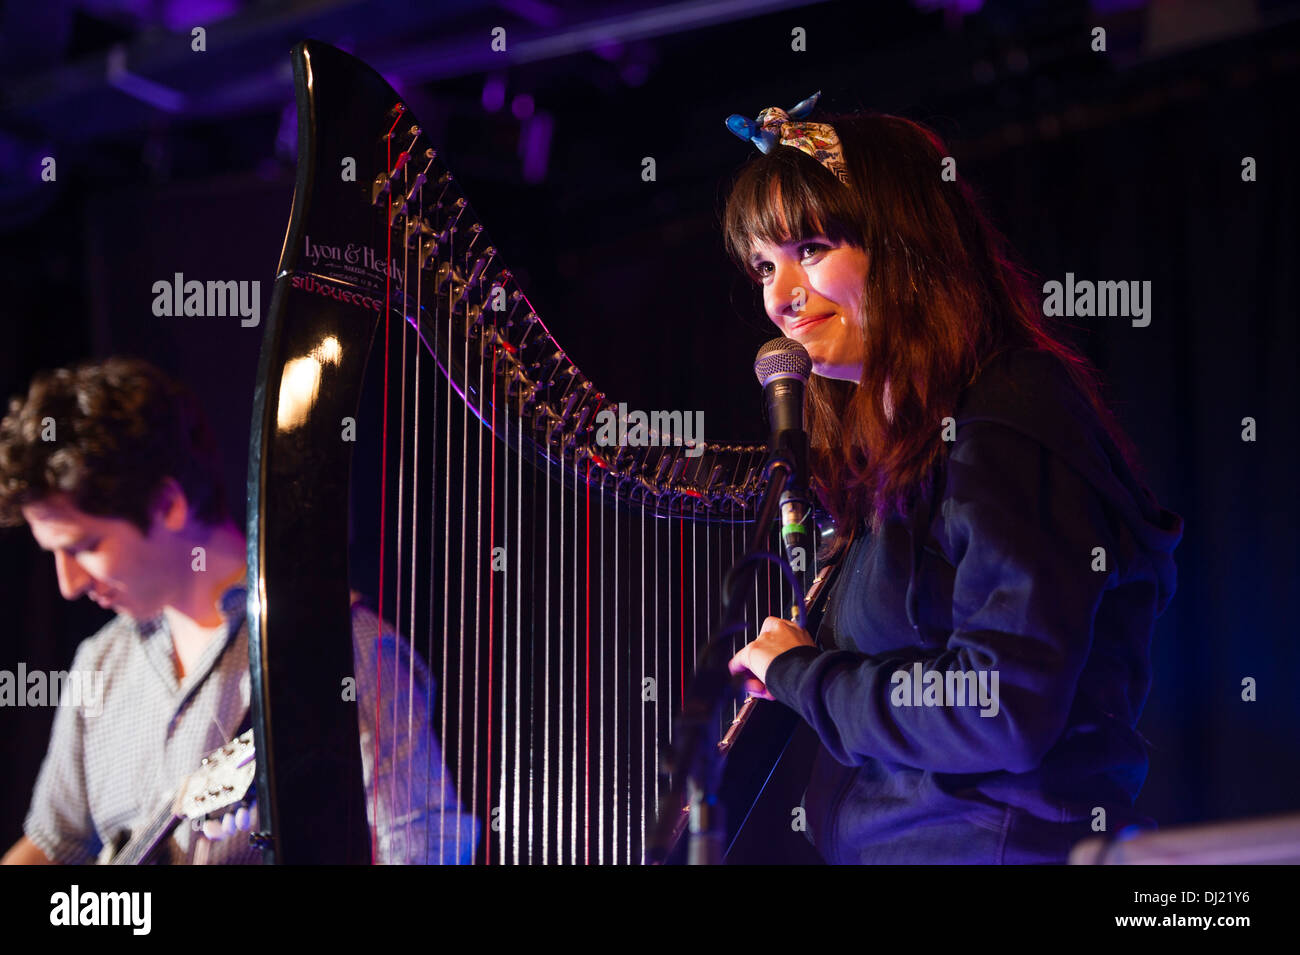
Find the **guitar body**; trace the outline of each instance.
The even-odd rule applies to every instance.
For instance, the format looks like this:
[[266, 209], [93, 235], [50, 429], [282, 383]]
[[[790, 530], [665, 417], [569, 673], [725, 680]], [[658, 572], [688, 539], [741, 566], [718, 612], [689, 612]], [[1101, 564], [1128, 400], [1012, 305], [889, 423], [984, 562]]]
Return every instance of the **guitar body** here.
[[106, 865], [113, 864], [114, 860], [129, 843], [131, 838], [131, 830], [121, 830], [114, 839], [104, 844], [96, 860], [96, 865]]

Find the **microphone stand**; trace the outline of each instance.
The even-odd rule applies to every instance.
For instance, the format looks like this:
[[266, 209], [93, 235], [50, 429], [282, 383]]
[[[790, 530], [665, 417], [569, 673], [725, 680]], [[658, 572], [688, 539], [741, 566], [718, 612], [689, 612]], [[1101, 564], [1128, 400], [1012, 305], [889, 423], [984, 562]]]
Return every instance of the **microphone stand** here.
[[671, 784], [661, 801], [645, 857], [649, 864], [665, 864], [680, 828], [680, 819], [689, 790], [689, 864], [721, 864], [727, 829], [719, 795], [724, 759], [716, 743], [722, 705], [736, 694], [728, 665], [732, 656], [731, 636], [746, 629], [743, 594], [748, 591], [748, 579], [763, 561], [777, 561], [793, 586], [800, 625], [804, 625], [802, 583], [783, 558], [767, 549], [766, 543], [783, 494], [794, 473], [793, 456], [780, 444], [770, 452], [765, 471], [768, 480], [746, 551], [723, 578], [720, 623], [701, 652], [676, 723], [676, 737], [664, 761], [664, 770], [671, 775]]

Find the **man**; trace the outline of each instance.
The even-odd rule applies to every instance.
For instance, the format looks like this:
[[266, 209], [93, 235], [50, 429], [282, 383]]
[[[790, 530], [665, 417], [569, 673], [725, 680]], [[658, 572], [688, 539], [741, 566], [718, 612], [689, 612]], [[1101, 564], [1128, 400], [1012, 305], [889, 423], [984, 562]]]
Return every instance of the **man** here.
[[[37, 376], [25, 402], [15, 397], [0, 427], [0, 525], [27, 523], [38, 545], [53, 553], [61, 592], [70, 601], [84, 594], [119, 615], [77, 649], [73, 674], [103, 673], [103, 694], [95, 710], [60, 705], [22, 836], [1, 861], [8, 863], [82, 863], [154, 810], [158, 799], [199, 767], [202, 757], [239, 734], [250, 718], [245, 538], [230, 519], [221, 482], [218, 455], [201, 407], [191, 393], [143, 361], [116, 358]], [[427, 779], [426, 767], [443, 765], [424, 710], [428, 673], [403, 639], [381, 627], [374, 614], [354, 603], [353, 620], [356, 702], [358, 722], [368, 810], [378, 862], [470, 862], [477, 837], [477, 822], [463, 814], [440, 778]], [[255, 863], [261, 856], [243, 837], [208, 842], [182, 826], [166, 848], [171, 862]], [[374, 786], [375, 676], [378, 665], [415, 669], [413, 694], [405, 681], [384, 681], [381, 712], [403, 714], [393, 725], [380, 725], [379, 787]], [[408, 734], [408, 705], [416, 714]]]

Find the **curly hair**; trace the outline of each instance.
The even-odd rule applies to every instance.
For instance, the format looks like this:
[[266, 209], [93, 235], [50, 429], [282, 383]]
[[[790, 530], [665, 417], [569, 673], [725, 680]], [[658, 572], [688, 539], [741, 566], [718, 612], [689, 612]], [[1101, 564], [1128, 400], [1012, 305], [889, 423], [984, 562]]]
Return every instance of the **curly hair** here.
[[200, 403], [190, 390], [144, 360], [116, 357], [41, 373], [33, 380], [25, 401], [19, 397], [10, 398], [8, 415], [0, 423], [0, 525], [17, 526], [23, 523], [21, 508], [65, 492], [77, 508], [86, 514], [128, 520], [146, 535], [150, 532], [152, 504], [166, 477], [180, 484], [197, 519], [211, 526], [230, 519], [217, 446]]
[[[852, 187], [847, 189], [830, 171], [798, 149], [783, 147], [754, 157], [741, 170], [730, 191], [722, 218], [727, 251], [740, 270], [759, 282], [750, 260], [754, 240], [778, 243], [820, 235], [862, 249], [869, 255], [863, 300], [863, 365], [860, 383], [813, 376], [807, 389], [806, 412], [810, 442], [811, 487], [837, 522], [830, 555], [844, 547], [853, 528], [864, 522], [875, 528], [891, 513], [904, 514], [931, 489], [948, 450], [933, 422], [955, 412], [961, 392], [999, 355], [1016, 348], [1033, 348], [1055, 354], [1133, 469], [1140, 470], [1133, 447], [1104, 401], [1099, 378], [1087, 359], [1047, 327], [1032, 281], [965, 181], [944, 182], [939, 173], [948, 150], [934, 131], [906, 118], [868, 112], [828, 117], [840, 137]], [[886, 381], [892, 410], [883, 407]]]

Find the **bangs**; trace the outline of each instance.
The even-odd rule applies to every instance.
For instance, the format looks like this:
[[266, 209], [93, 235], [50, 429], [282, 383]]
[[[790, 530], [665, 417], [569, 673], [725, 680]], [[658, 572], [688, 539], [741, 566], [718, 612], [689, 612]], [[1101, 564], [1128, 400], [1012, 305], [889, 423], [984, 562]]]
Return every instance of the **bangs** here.
[[728, 198], [724, 218], [724, 236], [728, 254], [742, 271], [756, 278], [750, 263], [754, 241], [779, 244], [820, 235], [859, 246], [864, 242], [852, 225], [851, 192], [817, 161], [790, 147], [780, 147], [750, 163], [743, 169]]

